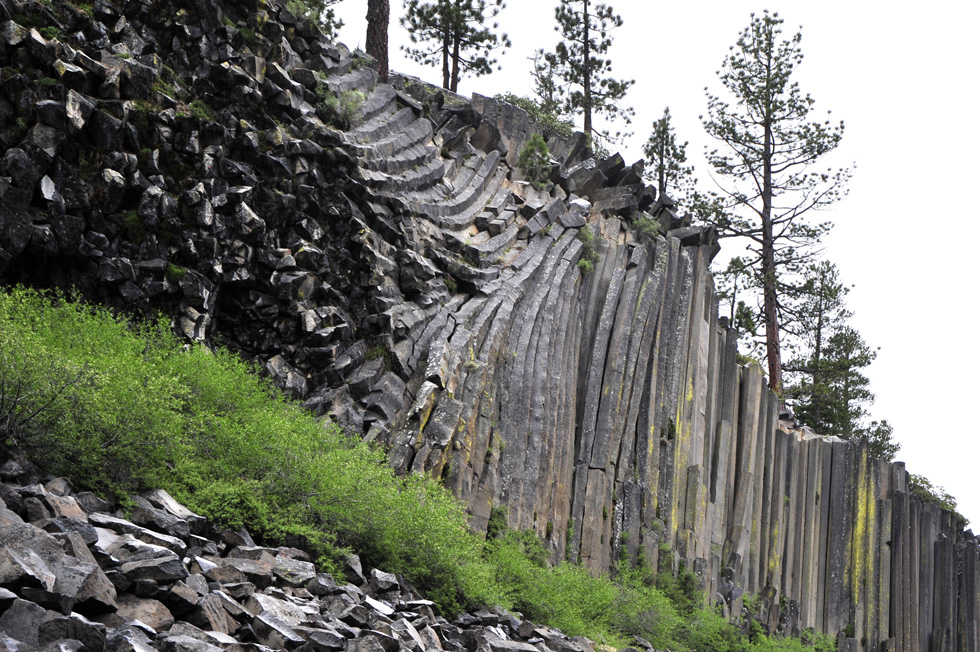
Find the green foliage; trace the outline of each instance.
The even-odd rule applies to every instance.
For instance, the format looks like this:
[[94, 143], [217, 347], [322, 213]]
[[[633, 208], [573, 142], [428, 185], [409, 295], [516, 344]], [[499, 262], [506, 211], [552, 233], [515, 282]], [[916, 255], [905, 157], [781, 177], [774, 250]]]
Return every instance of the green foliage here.
[[364, 93], [359, 90], [350, 90], [342, 91], [339, 95], [332, 92], [323, 84], [318, 84], [317, 94], [321, 99], [320, 105], [325, 112], [328, 122], [341, 129], [349, 129], [357, 118], [361, 107], [366, 99]]
[[[542, 49], [537, 49], [531, 58], [532, 64], [532, 70], [533, 90], [537, 100], [531, 102], [540, 107], [541, 111], [551, 115], [558, 116], [571, 127], [564, 101], [568, 86], [561, 81], [559, 73], [560, 67], [555, 54], [547, 53]], [[568, 135], [572, 134], [570, 128]]]
[[133, 241], [141, 243], [145, 238], [147, 234], [147, 227], [136, 210], [131, 210], [123, 215], [122, 221], [122, 225], [126, 232], [128, 238]]
[[504, 505], [491, 508], [490, 514], [488, 520], [486, 533], [487, 539], [494, 539], [503, 536], [508, 531], [507, 518], [508, 508]]
[[674, 634], [680, 623], [676, 612], [668, 599], [656, 589], [645, 585], [626, 564], [621, 565], [614, 580], [608, 577], [592, 577], [585, 568], [564, 562], [550, 569], [535, 562], [534, 549], [542, 549], [538, 543], [532, 543], [526, 534], [511, 532], [487, 542], [487, 559], [495, 574], [496, 583], [502, 590], [504, 603], [521, 612], [531, 621], [548, 623], [569, 635], [586, 635], [595, 640], [623, 648], [633, 635], [647, 638], [658, 650], [675, 647]]
[[767, 636], [761, 632], [761, 626], [759, 626], [760, 632], [752, 639], [752, 643], [746, 648], [746, 652], [834, 652], [837, 648], [835, 639], [827, 635], [815, 634], [808, 636], [807, 640], [792, 638], [786, 638], [774, 636]]
[[662, 544], [659, 551], [659, 569], [656, 579], [656, 587], [670, 599], [680, 613], [689, 617], [703, 602], [697, 576], [691, 571], [687, 569], [685, 564], [681, 560], [676, 576], [673, 572], [672, 565], [673, 555], [669, 547]]
[[192, 101], [189, 106], [189, 109], [192, 116], [200, 120], [212, 121], [214, 117], [211, 108], [201, 100], [197, 99]]
[[608, 120], [629, 125], [635, 111], [620, 104], [634, 81], [601, 76], [611, 73], [612, 61], [604, 57], [612, 43], [611, 31], [622, 25], [622, 18], [614, 13], [609, 5], [602, 3], [591, 4], [586, 0], [561, 0], [555, 10], [558, 31], [562, 39], [557, 45], [554, 54], [542, 54], [545, 69], [559, 80], [556, 85], [564, 113], [584, 115], [583, 130], [590, 138], [594, 135], [607, 139], [624, 137], [623, 133], [610, 134], [607, 130], [599, 131], [593, 128], [593, 114], [605, 115]]
[[594, 270], [594, 265], [598, 263], [600, 259], [596, 246], [596, 237], [588, 224], [579, 229], [578, 238], [583, 245], [578, 265], [583, 274], [591, 274]]
[[661, 230], [661, 224], [647, 213], [640, 213], [635, 216], [631, 223], [634, 232], [643, 238], [652, 239], [659, 235]]
[[63, 39], [63, 33], [57, 26], [45, 26], [38, 29], [38, 31], [46, 40], [59, 40]]
[[647, 173], [648, 177], [657, 183], [658, 198], [668, 194], [681, 203], [686, 203], [687, 198], [693, 191], [696, 180], [693, 176], [693, 166], [685, 166], [687, 141], [679, 145], [671, 121], [669, 108], [665, 108], [663, 116], [653, 123], [653, 130], [643, 150], [649, 167]]
[[383, 360], [383, 367], [386, 371], [392, 369], [392, 355], [384, 345], [380, 344], [373, 346], [366, 351], [364, 358], [369, 361], [379, 359]]
[[910, 488], [913, 494], [917, 496], [922, 500], [936, 504], [941, 508], [951, 511], [961, 520], [967, 520], [957, 510], [957, 503], [956, 499], [945, 491], [943, 487], [937, 485], [933, 485], [929, 479], [924, 476], [915, 474], [910, 474]]
[[550, 169], [550, 160], [548, 147], [541, 134], [534, 133], [519, 153], [518, 160], [518, 165], [532, 185], [539, 190], [544, 188]]
[[846, 169], [813, 174], [810, 166], [839, 145], [844, 126], [809, 119], [813, 100], [802, 92], [792, 76], [803, 57], [800, 32], [788, 39], [781, 39], [782, 18], [764, 11], [763, 16], [751, 15], [751, 24], [742, 31], [717, 74], [732, 101], [707, 93], [708, 109], [702, 123], [708, 135], [722, 143], [724, 149], [708, 152], [708, 163], [729, 182], [723, 189], [724, 199], [705, 202], [714, 206], [703, 217], [716, 226], [721, 236], [749, 238], [752, 255], [744, 261], [762, 295], [770, 389], [779, 392], [782, 388], [782, 364], [780, 344], [781, 296], [784, 278], [813, 259], [821, 237], [830, 230], [830, 223], [815, 223], [809, 220], [810, 211], [830, 205], [842, 197], [851, 173]]
[[345, 437], [331, 424], [318, 422], [297, 403], [287, 401], [246, 363], [231, 353], [196, 347], [185, 350], [162, 323], [133, 325], [104, 309], [26, 290], [0, 294], [0, 441], [52, 473], [69, 477], [76, 485], [123, 497], [143, 487], [161, 487], [198, 512], [227, 525], [247, 525], [260, 539], [270, 543], [302, 539], [328, 568], [350, 548], [358, 550], [365, 562], [403, 575], [434, 599], [446, 614], [460, 609], [463, 599], [495, 602], [478, 539], [469, 532], [462, 506], [435, 481], [418, 476], [399, 479], [387, 465], [382, 452]]
[[186, 276], [187, 270], [186, 268], [170, 263], [165, 270], [165, 275], [168, 280], [173, 283], [179, 283]]
[[[344, 25], [343, 21], [337, 18], [333, 6], [337, 4], [342, 0], [287, 0], [286, 8], [297, 17], [305, 18], [316, 24], [329, 39], [336, 36], [338, 30]], [[252, 41], [252, 37], [246, 40]]]
[[750, 646], [746, 639], [733, 624], [720, 615], [709, 609], [701, 608], [692, 611], [685, 624], [682, 637], [688, 649], [700, 651], [731, 652], [748, 652]]
[[409, 58], [424, 66], [441, 67], [443, 78], [443, 87], [453, 92], [458, 91], [458, 83], [467, 72], [477, 76], [489, 75], [498, 61], [492, 56], [495, 50], [511, 47], [511, 43], [506, 33], [496, 34], [497, 23], [488, 28], [487, 23], [497, 16], [505, 7], [503, 0], [405, 0], [406, 13], [401, 19], [402, 26], [408, 31], [412, 46], [401, 46]]
[[573, 124], [560, 114], [544, 104], [529, 98], [509, 93], [495, 95], [495, 99], [517, 106], [528, 113], [530, 121], [543, 128], [546, 133], [550, 131], [567, 138], [573, 134]]

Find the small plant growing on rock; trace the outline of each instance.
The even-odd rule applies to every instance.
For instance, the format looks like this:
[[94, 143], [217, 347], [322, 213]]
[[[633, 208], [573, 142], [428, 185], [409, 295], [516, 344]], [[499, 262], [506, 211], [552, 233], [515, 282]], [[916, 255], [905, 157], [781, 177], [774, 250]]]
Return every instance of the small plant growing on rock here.
[[661, 224], [647, 213], [640, 213], [632, 222], [633, 230], [642, 237], [651, 239], [660, 234]]
[[209, 121], [213, 120], [213, 113], [210, 107], [201, 100], [199, 99], [191, 102], [189, 106], [189, 109], [192, 116], [201, 120], [205, 120]]
[[578, 266], [583, 274], [591, 274], [594, 270], [594, 265], [599, 262], [600, 258], [595, 245], [596, 236], [593, 233], [590, 227], [587, 225], [579, 230], [578, 238], [583, 244], [581, 256], [578, 262]]
[[[122, 225], [128, 236], [132, 240], [142, 243], [147, 234], [147, 229], [144, 222], [135, 209], [125, 213], [122, 219]], [[180, 268], [183, 273], [187, 271]], [[184, 277], [182, 272], [180, 278]]]
[[168, 265], [165, 273], [166, 279], [172, 283], [179, 283], [186, 276], [187, 270], [186, 268], [171, 263]]
[[543, 137], [539, 134], [534, 134], [521, 151], [518, 158], [518, 164], [525, 176], [536, 189], [544, 189], [550, 166], [549, 150]]
[[320, 85], [316, 94], [322, 98], [320, 105], [326, 115], [327, 120], [332, 124], [342, 129], [349, 129], [358, 116], [359, 110], [366, 99], [362, 91], [354, 90], [342, 91], [339, 95], [331, 93], [327, 87]]

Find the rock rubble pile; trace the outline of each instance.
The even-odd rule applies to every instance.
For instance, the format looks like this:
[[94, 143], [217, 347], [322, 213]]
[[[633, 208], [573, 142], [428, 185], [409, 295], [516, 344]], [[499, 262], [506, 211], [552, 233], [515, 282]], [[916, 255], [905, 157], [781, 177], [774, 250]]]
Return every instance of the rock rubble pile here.
[[571, 638], [498, 609], [480, 609], [449, 621], [433, 613], [433, 605], [401, 578], [374, 568], [364, 573], [356, 556], [346, 561], [343, 579], [319, 572], [305, 551], [287, 547], [271, 548], [256, 545], [246, 530], [222, 530], [179, 504], [168, 493], [158, 490], [135, 496], [129, 518], [90, 492], [75, 492], [64, 478], [48, 478], [43, 484], [14, 460], [0, 466], [0, 650], [7, 652], [45, 651], [50, 652], [259, 652], [263, 650], [293, 650], [308, 652], [595, 652], [588, 640]]

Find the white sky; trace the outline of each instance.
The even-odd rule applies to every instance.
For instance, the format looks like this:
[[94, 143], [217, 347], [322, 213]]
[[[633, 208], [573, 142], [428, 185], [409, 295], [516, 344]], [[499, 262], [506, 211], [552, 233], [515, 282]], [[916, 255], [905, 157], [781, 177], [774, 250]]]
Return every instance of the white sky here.
[[[611, 4], [624, 19], [611, 52], [616, 77], [636, 80], [625, 101], [636, 109], [632, 138], [621, 150], [628, 163], [639, 159], [652, 123], [669, 105], [678, 139], [690, 141], [688, 156], [701, 180], [709, 178], [701, 153], [708, 141], [697, 118], [706, 111], [705, 85], [716, 95], [723, 92], [715, 72], [753, 12], [778, 11], [787, 37], [802, 26], [804, 61], [796, 74], [802, 90], [816, 100], [813, 116], [822, 118], [828, 109], [847, 126], [843, 142], [825, 165], [857, 165], [849, 198], [817, 217], [834, 221], [836, 227], [826, 240], [826, 256], [840, 268], [842, 280], [856, 286], [848, 297], [854, 325], [870, 345], [880, 347], [878, 359], [867, 371], [878, 400], [871, 408], [873, 418], [889, 420], [902, 447], [899, 456], [911, 472], [925, 475], [957, 498], [961, 514], [980, 525], [980, 427], [965, 409], [977, 401], [980, 348], [973, 333], [978, 314], [971, 296], [977, 274], [971, 259], [980, 235], [980, 208], [969, 196], [980, 174], [980, 128], [976, 103], [980, 96], [980, 2], [940, 0], [930, 5], [836, 0], [758, 3], [734, 0], [664, 2], [613, 0]], [[531, 95], [528, 58], [535, 48], [553, 49], [558, 39], [553, 29], [555, 0], [512, 0], [498, 19], [514, 46], [500, 62], [504, 69], [488, 77], [463, 79], [459, 93]], [[390, 68], [441, 84], [441, 70], [416, 66], [398, 49], [407, 39], [397, 20], [403, 13], [401, 1], [392, 0]], [[352, 48], [363, 46], [366, 0], [346, 0], [336, 8], [346, 22], [339, 39]]]

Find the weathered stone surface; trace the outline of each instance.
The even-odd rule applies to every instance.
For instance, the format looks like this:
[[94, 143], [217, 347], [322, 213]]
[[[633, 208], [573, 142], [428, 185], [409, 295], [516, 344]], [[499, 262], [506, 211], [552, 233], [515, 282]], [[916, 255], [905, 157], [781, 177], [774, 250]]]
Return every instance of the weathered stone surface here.
[[95, 652], [101, 652], [106, 649], [106, 627], [100, 623], [91, 622], [79, 614], [71, 614], [66, 616], [47, 619], [40, 626], [38, 633], [38, 643], [42, 646], [65, 639], [72, 639], [80, 641], [86, 649]]
[[46, 615], [46, 610], [42, 607], [28, 601], [17, 599], [12, 603], [0, 617], [0, 631], [15, 640], [29, 647], [37, 647], [39, 643], [39, 630]]
[[161, 601], [149, 598], [142, 598], [127, 594], [123, 594], [118, 597], [118, 614], [124, 618], [131, 620], [138, 620], [159, 631], [166, 631], [174, 622], [174, 616]]
[[276, 557], [273, 569], [273, 574], [282, 582], [288, 585], [297, 587], [305, 585], [316, 577], [316, 569], [312, 563], [289, 558], [282, 555]]
[[130, 581], [145, 579], [153, 580], [163, 583], [171, 583], [186, 578], [189, 574], [187, 570], [176, 556], [124, 562], [120, 569]]

